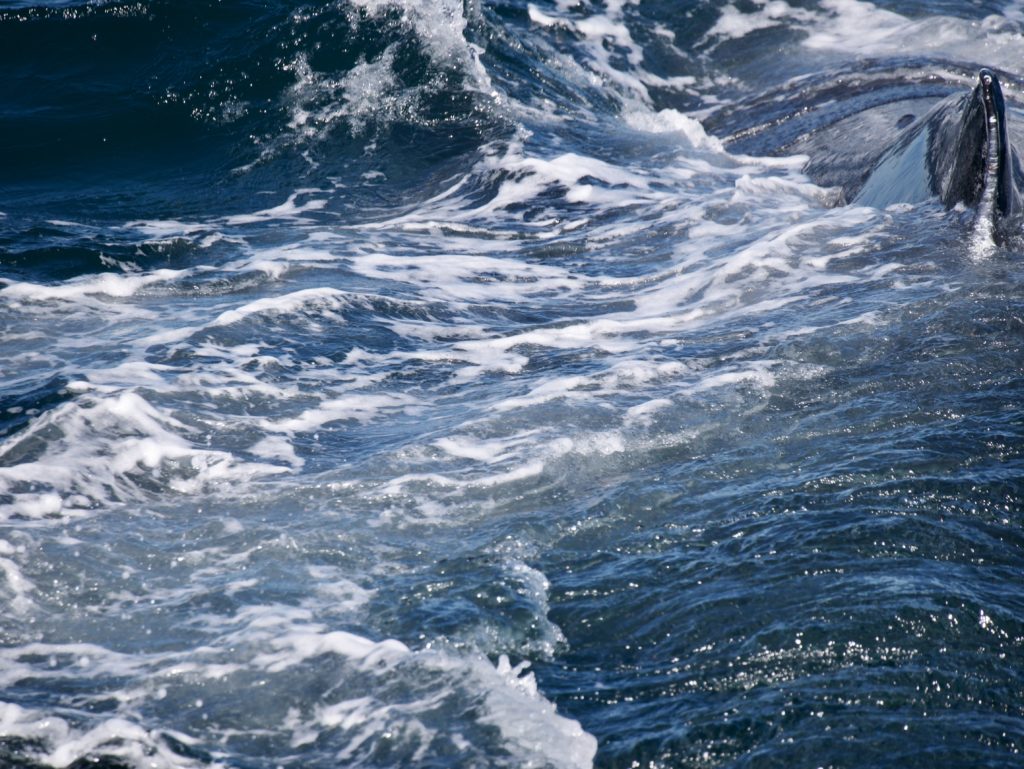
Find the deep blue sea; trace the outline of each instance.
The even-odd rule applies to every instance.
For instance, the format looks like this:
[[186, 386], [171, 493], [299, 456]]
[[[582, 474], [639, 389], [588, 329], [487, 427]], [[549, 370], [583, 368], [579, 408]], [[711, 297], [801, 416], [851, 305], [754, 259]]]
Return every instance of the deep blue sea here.
[[933, 201], [888, 206], [838, 205], [835, 191], [816, 185], [779, 136], [901, 96], [923, 102], [970, 90], [982, 65], [1000, 72], [1014, 125], [1024, 126], [1024, 1], [902, 2], [883, 0], [0, 0], [0, 767], [6, 769], [689, 768], [1007, 769], [1024, 766], [1024, 256], [1010, 246], [978, 247], [965, 209]]

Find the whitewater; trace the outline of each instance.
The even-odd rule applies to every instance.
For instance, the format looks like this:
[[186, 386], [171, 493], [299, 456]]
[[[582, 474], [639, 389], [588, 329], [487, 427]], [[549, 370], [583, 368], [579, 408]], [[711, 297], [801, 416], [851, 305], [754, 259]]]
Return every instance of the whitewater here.
[[0, 412], [0, 766], [24, 769], [256, 769], [340, 767], [1019, 767], [1024, 743], [1024, 268], [1014, 245], [981, 249], [970, 238], [970, 212], [931, 202], [882, 208], [844, 204], [804, 173], [807, 157], [735, 146], [714, 127], [773, 103], [792, 116], [830, 87], [872, 72], [909, 72], [922, 99], [969, 89], [982, 65], [999, 70], [1012, 122], [1024, 123], [1024, 3], [656, 0], [340, 0], [301, 4], [163, 0], [17, 0], [0, 11]]

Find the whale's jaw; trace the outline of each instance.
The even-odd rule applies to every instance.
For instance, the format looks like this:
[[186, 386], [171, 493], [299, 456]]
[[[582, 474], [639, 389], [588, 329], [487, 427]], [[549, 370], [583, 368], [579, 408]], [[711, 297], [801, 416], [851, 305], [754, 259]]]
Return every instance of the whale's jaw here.
[[974, 237], [975, 251], [982, 243], [999, 243], [1006, 239], [1009, 222], [1017, 217], [1021, 207], [1014, 176], [1014, 159], [1008, 138], [1005, 103], [998, 77], [990, 69], [982, 69], [979, 73], [979, 80], [973, 95], [983, 107], [984, 121], [980, 165], [981, 186], [974, 223]]
[[1012, 167], [1007, 131], [1005, 104], [1000, 84], [995, 74], [987, 69], [982, 69], [979, 74], [979, 86], [985, 109], [986, 122], [985, 163], [985, 190], [994, 189], [994, 206], [1002, 216], [1014, 215], [1017, 201], [1013, 184]]

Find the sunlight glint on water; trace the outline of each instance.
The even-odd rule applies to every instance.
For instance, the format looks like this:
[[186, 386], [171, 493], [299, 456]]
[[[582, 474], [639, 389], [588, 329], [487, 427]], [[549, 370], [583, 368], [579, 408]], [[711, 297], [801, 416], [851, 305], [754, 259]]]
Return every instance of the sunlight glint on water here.
[[139, 3], [13, 3], [0, 10], [4, 65], [0, 221], [0, 764], [16, 767], [265, 767], [910, 766], [1015, 767], [1024, 744], [1021, 298], [1017, 255], [1003, 248], [973, 260], [968, 214], [936, 205], [844, 206], [802, 174], [804, 158], [742, 156], [703, 128], [700, 119], [787, 82], [890, 58], [957, 80], [984, 63], [1004, 70], [1014, 120], [1023, 15], [1017, 3], [983, 13], [952, 3], [753, 3], [370, 1], [250, 6], [149, 0]]

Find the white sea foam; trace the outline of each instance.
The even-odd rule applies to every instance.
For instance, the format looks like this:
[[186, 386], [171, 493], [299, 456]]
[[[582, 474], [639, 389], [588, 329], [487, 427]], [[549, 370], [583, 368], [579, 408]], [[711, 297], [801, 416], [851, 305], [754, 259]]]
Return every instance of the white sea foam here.
[[353, 4], [367, 11], [371, 17], [378, 17], [389, 10], [398, 9], [402, 11], [404, 21], [410, 25], [432, 53], [436, 62], [454, 61], [463, 66], [469, 71], [480, 78], [472, 84], [484, 91], [489, 91], [490, 79], [478, 59], [479, 50], [466, 41], [465, 32], [467, 21], [466, 14], [474, 13], [473, 4], [466, 4], [459, 0], [407, 0], [403, 2], [396, 0], [356, 0]]
[[425, 298], [462, 303], [479, 302], [515, 301], [529, 294], [562, 290], [576, 286], [579, 279], [562, 268], [510, 258], [500, 258], [471, 254], [452, 253], [426, 258], [419, 254], [401, 255], [371, 253], [352, 257], [352, 268], [360, 274], [381, 279], [399, 279], [420, 289]]
[[574, 57], [553, 49], [547, 52], [548, 61], [557, 64], [566, 76], [597, 88], [612, 83], [620, 96], [629, 106], [649, 106], [652, 101], [650, 93], [652, 87], [686, 92], [695, 84], [695, 79], [689, 76], [663, 77], [644, 68], [644, 52], [642, 46], [636, 42], [626, 22], [624, 8], [632, 2], [607, 2], [602, 11], [582, 15], [572, 12], [579, 9], [576, 4], [559, 4], [556, 13], [548, 13], [533, 3], [527, 4], [530, 21], [542, 27], [568, 29], [581, 40]]
[[[454, 72], [464, 78], [463, 87], [496, 104], [502, 99], [492, 86], [489, 74], [480, 60], [481, 49], [467, 40], [465, 33], [467, 22], [466, 13], [474, 14], [473, 4], [465, 4], [460, 0], [356, 0], [346, 12], [349, 23], [358, 28], [367, 21], [387, 18], [397, 11], [402, 26], [421, 43], [436, 72], [421, 83], [409, 86], [396, 71], [396, 59], [400, 53], [400, 45], [393, 44], [371, 59], [361, 58], [342, 75], [314, 70], [305, 52], [298, 53], [284, 68], [296, 78], [287, 96], [292, 136], [285, 143], [311, 143], [324, 138], [341, 122], [355, 135], [363, 135], [371, 123], [386, 125], [402, 122], [417, 123], [424, 104], [436, 93], [444, 89], [449, 75]], [[231, 223], [253, 222], [253, 217], [232, 217]], [[276, 145], [272, 144], [264, 154], [273, 154]], [[307, 161], [316, 166], [307, 153]]]
[[694, 148], [706, 148], [716, 152], [725, 152], [724, 148], [720, 139], [708, 135], [699, 121], [674, 109], [664, 109], [656, 112], [640, 110], [632, 111], [626, 114], [626, 122], [631, 126], [639, 130], [654, 133], [676, 133], [682, 135]]
[[464, 435], [459, 435], [442, 438], [434, 442], [436, 446], [452, 456], [491, 464], [505, 460], [511, 456], [511, 450], [520, 446], [530, 446], [538, 431], [527, 431], [518, 435], [508, 436], [498, 440], [483, 440]]
[[383, 415], [394, 415], [398, 413], [412, 413], [420, 402], [412, 396], [397, 394], [352, 394], [344, 397], [321, 401], [317, 407], [305, 410], [297, 416], [285, 419], [266, 419], [260, 423], [265, 429], [276, 432], [294, 433], [311, 431], [330, 423], [345, 420], [353, 420], [364, 423], [378, 418]]
[[323, 633], [311, 628], [294, 630], [275, 637], [272, 641], [273, 651], [253, 657], [252, 664], [269, 672], [276, 673], [301, 663], [308, 659], [326, 654], [336, 654], [370, 668], [393, 663], [408, 656], [410, 649], [400, 642], [393, 640], [374, 642], [354, 634], [341, 631]]
[[[559, 715], [553, 705], [538, 693], [534, 680], [500, 662], [497, 669], [478, 653], [460, 654], [434, 649], [415, 650], [394, 639], [376, 640], [316, 623], [312, 609], [279, 605], [247, 605], [232, 616], [198, 616], [193, 619], [203, 636], [199, 648], [146, 654], [119, 653], [95, 644], [30, 644], [0, 650], [0, 686], [30, 677], [55, 681], [95, 678], [98, 688], [83, 699], [107, 702], [102, 716], [68, 707], [59, 718], [51, 712], [0, 701], [0, 736], [32, 740], [28, 748], [34, 759], [62, 768], [88, 755], [116, 756], [133, 766], [192, 767], [194, 760], [177, 753], [170, 741], [203, 751], [211, 748], [232, 731], [225, 721], [236, 708], [238, 685], [253, 675], [262, 676], [262, 685], [288, 689], [288, 680], [311, 668], [331, 671], [315, 693], [305, 690], [298, 706], [268, 702], [271, 711], [279, 711], [279, 722], [269, 721], [263, 736], [283, 739], [293, 748], [308, 746], [327, 734], [351, 760], [370, 748], [387, 732], [397, 736], [419, 755], [453, 728], [466, 735], [454, 744], [469, 759], [493, 752], [486, 726], [497, 726], [501, 747], [522, 762], [571, 767], [588, 766], [597, 743], [574, 721]], [[509, 571], [545, 614], [547, 582], [539, 572], [513, 560]], [[370, 593], [343, 579], [321, 599], [345, 599], [350, 611], [361, 611]], [[168, 718], [155, 730], [140, 713], [165, 709], [186, 718]], [[336, 570], [316, 567], [309, 574], [320, 582], [337, 576]], [[100, 682], [110, 679], [127, 682], [122, 689], [104, 693]], [[482, 698], [485, 707], [468, 709], [461, 704], [467, 698]], [[188, 718], [189, 712], [214, 714], [212, 722]]]
[[[13, 559], [5, 557], [0, 557], [0, 573], [4, 578], [4, 583], [0, 583], [0, 588], [5, 585], [10, 594], [9, 605], [16, 614], [23, 614], [33, 606], [31, 594], [35, 588], [34, 584], [24, 576], [23, 571]], [[9, 544], [0, 540], [5, 545]]]
[[293, 445], [283, 437], [278, 435], [264, 437], [249, 449], [252, 454], [274, 462], [288, 465], [294, 470], [299, 470], [305, 465], [305, 460], [298, 456]]
[[[796, 378], [820, 376], [822, 367], [797, 366], [777, 350], [842, 324], [882, 322], [846, 296], [867, 281], [914, 281], [901, 263], [872, 252], [881, 232], [899, 214], [860, 207], [829, 209], [826, 194], [799, 173], [802, 158], [733, 157], [688, 114], [651, 108], [653, 89], [688, 90], [692, 80], [652, 76], [630, 28], [633, 9], [623, 0], [590, 5], [562, 0], [527, 10], [536, 32], [566, 35], [574, 44], [549, 59], [567, 82], [588, 82], [624, 105], [616, 139], [651, 146], [658, 159], [572, 142], [542, 146], [525, 135], [485, 147], [479, 160], [432, 198], [353, 225], [332, 213], [340, 189], [301, 189], [261, 210], [204, 221], [138, 221], [125, 226], [146, 242], [183, 237], [202, 251], [186, 269], [89, 276], [50, 285], [6, 283], [3, 314], [18, 321], [18, 356], [0, 365], [32, 383], [25, 370], [67, 373], [71, 398], [43, 409], [0, 443], [0, 521], [38, 540], [0, 539], [0, 603], [17, 622], [97, 643], [12, 642], [0, 652], [0, 690], [14, 692], [0, 708], [0, 735], [31, 740], [25, 755], [56, 767], [104, 754], [137, 766], [193, 767], [176, 743], [231, 766], [276, 755], [353, 765], [398, 746], [405, 761], [427, 760], [438, 745], [456, 764], [579, 767], [592, 766], [598, 741], [545, 697], [524, 660], [557, 657], [568, 642], [548, 616], [550, 586], [532, 553], [510, 547], [505, 532], [531, 529], [536, 515], [570, 515], [564, 500], [596, 493], [666, 448], [686, 456]], [[378, 121], [415, 120], [422, 93], [399, 85], [393, 48], [337, 76], [316, 72], [301, 55], [292, 62], [291, 141], [316, 141], [341, 120], [355, 133]], [[852, 46], [842, 25], [873, 31], [872, 46], [894, 46], [883, 30], [897, 20], [867, 3], [832, 2], [814, 11], [764, 1], [749, 15], [727, 5], [710, 39], [734, 39], [783, 22], [806, 30], [808, 46]], [[437, 588], [426, 564], [464, 556], [493, 533], [483, 554], [525, 617], [473, 605], [446, 638], [418, 623], [434, 611], [416, 603]], [[360, 1], [367, 18], [382, 19], [399, 9], [435, 64], [456, 69], [482, 94], [492, 88], [476, 48], [466, 42], [462, 3]], [[34, 688], [52, 694], [56, 707], [27, 706]], [[238, 691], [268, 693], [245, 703], [240, 717]], [[52, 337], [34, 330], [57, 321]], [[70, 596], [64, 583], [89, 587]]]
[[302, 220], [303, 214], [323, 209], [327, 203], [326, 198], [310, 198], [301, 203], [297, 202], [300, 196], [307, 197], [312, 193], [319, 193], [323, 191], [315, 189], [300, 189], [289, 195], [285, 202], [269, 208], [251, 213], [228, 216], [223, 220], [226, 225], [240, 225], [273, 220]]
[[[69, 498], [88, 504], [137, 497], [139, 481], [148, 475], [178, 493], [192, 493], [215, 484], [301, 471], [308, 463], [296, 450], [295, 437], [341, 421], [362, 425], [385, 418], [423, 413], [429, 404], [408, 393], [379, 389], [389, 375], [412, 366], [444, 367], [454, 385], [478, 381], [491, 374], [520, 376], [542, 350], [581, 351], [609, 356], [607, 366], [593, 374], [531, 380], [489, 403], [495, 414], [522, 412], [556, 401], [606, 403], [627, 389], [681, 374], [700, 378], [700, 366], [650, 361], [647, 336], [664, 340], [726, 319], [752, 317], [800, 301], [810, 290], [854, 279], [828, 270], [832, 262], [863, 247], [830, 247], [828, 253], [800, 262], [795, 247], [833, 232], [872, 224], [869, 208], [814, 214], [821, 192], [795, 172], [794, 163], [730, 158], [689, 118], [673, 111], [637, 111], [632, 119], [639, 131], [683, 133], [694, 155], [681, 148], [676, 162], [656, 169], [568, 153], [538, 158], [517, 141], [486, 155], [468, 175], [416, 210], [364, 226], [332, 232], [300, 217], [321, 204], [308, 189], [257, 215], [217, 223], [222, 230], [279, 220], [303, 227], [301, 242], [257, 252], [232, 264], [239, 271], [261, 264], [345, 265], [353, 272], [381, 286], [402, 285], [407, 295], [397, 316], [378, 319], [402, 339], [419, 341], [415, 349], [372, 352], [354, 346], [339, 369], [330, 359], [297, 363], [288, 352], [266, 350], [261, 342], [218, 344], [209, 334], [245, 323], [285, 322], [309, 331], [345, 327], [349, 311], [369, 311], [387, 295], [315, 285], [243, 302], [224, 300], [188, 317], [183, 324], [138, 339], [127, 361], [87, 373], [94, 395], [51, 413], [38, 423], [88, 439], [51, 441], [43, 457], [0, 472], [6, 489], [25, 486], [10, 512], [33, 516], [69, 514]], [[516, 242], [501, 235], [503, 225], [527, 231], [540, 241], [566, 237], [585, 226], [591, 244], [613, 244], [641, 235], [653, 220], [686, 232], [672, 263], [639, 279], [580, 273], [568, 266], [516, 255]], [[236, 453], [199, 446], [189, 429], [164, 413], [146, 412], [130, 392], [141, 383], [169, 396], [182, 387], [241, 404], [255, 396], [274, 399], [275, 411], [225, 425], [229, 430], [247, 425], [260, 434], [248, 441], [249, 453], [265, 463], [243, 461]], [[522, 303], [589, 294], [618, 301], [617, 310], [582, 319], [501, 332], [476, 319], [477, 306]], [[547, 460], [520, 461], [524, 450], [515, 437], [474, 444], [454, 436], [433, 439], [452, 460], [471, 460], [492, 466], [469, 480], [467, 488], [495, 488], [540, 476]], [[542, 217], [526, 221], [519, 212], [524, 203], [553, 193], [604, 217], [622, 207], [647, 212], [648, 219], [590, 225], [584, 217], [551, 225]], [[433, 254], [414, 248], [380, 248], [373, 242], [383, 234], [432, 232], [442, 227], [454, 233], [444, 243], [466, 249]], [[167, 366], [147, 353], [157, 344], [201, 357], [203, 365]], [[491, 199], [467, 206], [464, 196], [480, 178], [505, 177]], [[627, 451], [618, 437], [586, 446], [589, 438], [569, 439], [567, 446], [598, 455]], [[742, 244], [735, 241], [741, 229], [706, 216], [712, 205], [741, 211], [746, 220]], [[398, 490], [415, 478], [435, 478], [462, 488], [463, 480], [414, 471], [397, 477], [388, 488]], [[728, 374], [708, 387], [757, 381], [768, 387], [768, 375]], [[718, 189], [695, 196], [687, 189], [696, 178], [721, 180]], [[149, 224], [149, 232], [196, 231], [189, 223]], [[441, 302], [456, 314], [447, 320], [431, 316], [430, 302]], [[116, 280], [159, 280], [168, 277], [156, 272]], [[285, 383], [274, 373], [282, 364], [296, 371]], [[544, 454], [550, 458], [568, 451], [557, 441]], [[768, 284], [776, 291], [771, 299], [756, 296]], [[70, 284], [55, 291], [82, 294], [82, 288]], [[112, 439], [96, 429], [110, 421]], [[351, 236], [371, 238], [352, 249]], [[645, 423], [639, 411], [624, 423]], [[75, 447], [99, 442], [85, 452]]]
[[103, 720], [90, 728], [77, 728], [66, 720], [51, 713], [21, 707], [15, 704], [0, 702], [0, 735], [19, 738], [42, 743], [45, 747], [38, 751], [31, 751], [33, 758], [55, 768], [60, 769], [100, 753], [120, 759], [134, 766], [150, 769], [218, 769], [226, 765], [216, 761], [211, 763], [189, 759], [172, 750], [163, 736], [173, 737], [181, 745], [195, 744], [195, 740], [184, 734], [162, 729], [154, 733], [124, 718], [114, 717]]
[[306, 568], [319, 599], [327, 602], [335, 609], [352, 615], [364, 609], [376, 592], [371, 589], [367, 589], [347, 578], [342, 570], [336, 567], [317, 565], [312, 565]]
[[268, 297], [253, 301], [241, 307], [223, 312], [209, 326], [227, 325], [238, 322], [252, 315], [267, 315], [292, 313], [309, 308], [335, 322], [343, 322], [342, 317], [334, 312], [346, 305], [346, 294], [336, 289], [328, 288], [314, 288], [291, 293], [285, 296]]
[[988, 17], [980, 23], [969, 19], [932, 14], [919, 18], [910, 17], [863, 0], [822, 0], [818, 10], [802, 8], [782, 0], [755, 0], [756, 11], [743, 11], [732, 4], [724, 5], [717, 20], [705, 38], [717, 42], [744, 37], [757, 31], [785, 24], [806, 31], [803, 45], [811, 49], [864, 56], [891, 56], [904, 54], [911, 46], [916, 53], [932, 52], [969, 61], [976, 60], [980, 45], [993, 62], [1024, 55], [1024, 39], [1021, 35], [1021, 14], [1012, 7], [1001, 15]]
[[[501, 655], [495, 674], [507, 684], [502, 687], [488, 686], [487, 702], [488, 714], [485, 720], [500, 729], [504, 738], [527, 760], [544, 760], [543, 746], [557, 746], [557, 754], [550, 757], [560, 765], [582, 769], [592, 766], [597, 750], [597, 740], [582, 729], [578, 722], [558, 716], [553, 707], [539, 696], [533, 674], [525, 672], [528, 663], [521, 663], [513, 668], [506, 656]], [[491, 677], [490, 671], [484, 667], [482, 674]], [[532, 704], [540, 705], [539, 709], [523, 707]], [[530, 719], [522, 718], [523, 712], [532, 714]]]
[[[309, 613], [282, 607], [249, 607], [237, 618], [245, 622], [223, 636], [223, 644], [264, 647], [240, 665], [198, 664], [195, 657], [177, 662], [173, 654], [136, 660], [93, 646], [45, 647], [39, 645], [5, 653], [18, 666], [41, 655], [76, 655], [80, 663], [74, 668], [51, 666], [49, 676], [80, 675], [83, 669], [95, 674], [116, 670], [123, 676], [133, 669], [149, 669], [156, 678], [148, 696], [165, 699], [180, 680], [199, 674], [211, 680], [237, 675], [248, 666], [274, 678], [289, 674], [294, 668], [328, 656], [342, 659], [355, 676], [359, 670], [371, 676], [360, 697], [314, 702], [303, 711], [290, 710], [283, 724], [293, 746], [307, 745], [326, 731], [348, 735], [344, 753], [351, 757], [386, 731], [404, 733], [424, 750], [439, 726], [428, 727], [422, 722], [466, 685], [485, 693], [490, 704], [481, 715], [481, 723], [499, 726], [508, 751], [562, 766], [579, 766], [578, 756], [593, 756], [593, 740], [575, 723], [557, 715], [552, 705], [539, 696], [531, 679], [521, 679], [501, 667], [496, 670], [480, 657], [461, 658], [434, 651], [417, 652], [394, 640], [375, 642], [351, 633], [327, 630], [309, 622]], [[45, 715], [8, 705], [0, 719], [0, 735], [30, 736], [43, 744], [39, 754], [60, 767], [96, 750], [134, 762], [137, 750], [161, 755], [167, 747], [160, 738], [139, 725], [130, 712], [108, 717], [87, 728], [72, 728], [67, 722], [47, 720]], [[391, 681], [416, 679], [431, 671], [443, 672], [447, 683], [418, 699], [391, 700]], [[200, 745], [201, 739], [164, 728], [161, 734], [172, 734], [185, 745]], [[167, 751], [166, 766], [188, 766], [180, 757]], [[218, 707], [217, 696], [211, 689], [200, 707]], [[209, 658], [218, 651], [209, 645], [201, 655]], [[544, 728], [564, 739], [544, 739]], [[535, 737], [527, 743], [521, 735], [533, 731]], [[568, 764], [564, 751], [571, 745]], [[124, 702], [138, 703], [133, 695]]]
[[180, 279], [189, 273], [185, 270], [160, 269], [146, 274], [123, 274], [108, 272], [76, 279], [63, 284], [51, 285], [43, 285], [26, 282], [10, 282], [0, 289], [0, 294], [9, 300], [42, 302], [55, 299], [66, 300], [76, 300], [86, 297], [98, 295], [120, 298], [132, 296], [145, 289], [156, 284], [168, 283]]
[[724, 6], [717, 21], [706, 34], [706, 39], [739, 39], [759, 30], [768, 28], [792, 21], [811, 21], [816, 17], [813, 11], [794, 7], [782, 0], [754, 0], [758, 10], [744, 13], [731, 4]]
[[[200, 448], [187, 438], [189, 431], [184, 424], [157, 409], [137, 393], [127, 391], [111, 396], [86, 396], [56, 408], [35, 420], [27, 430], [0, 443], [0, 457], [18, 457], [26, 446], [39, 443], [46, 448], [28, 461], [8, 461], [0, 470], [0, 491], [13, 500], [0, 506], [0, 514], [33, 517], [84, 514], [88, 508], [106, 502], [142, 498], [147, 481], [177, 493], [190, 494], [213, 485], [237, 483], [284, 471], [280, 466], [240, 462], [227, 453]], [[39, 488], [50, 489], [41, 494]]]

